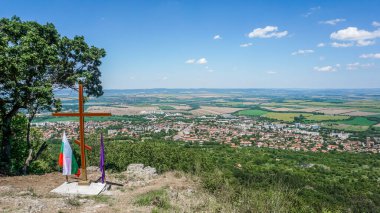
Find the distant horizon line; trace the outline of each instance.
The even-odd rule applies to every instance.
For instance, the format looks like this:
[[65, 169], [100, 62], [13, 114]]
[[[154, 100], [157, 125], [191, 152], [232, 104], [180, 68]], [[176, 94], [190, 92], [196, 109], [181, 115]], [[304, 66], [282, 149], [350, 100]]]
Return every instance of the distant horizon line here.
[[293, 90], [306, 90], [304, 89], [311, 90], [357, 90], [366, 89], [373, 90], [380, 89], [380, 87], [368, 88], [275, 88], [277, 87], [269, 88], [258, 88], [260, 87], [254, 88], [255, 87], [249, 88], [241, 88], [235, 87], [229, 88], [225, 88], [209, 87], [211, 88], [203, 87], [196, 87], [192, 88], [132, 88], [114, 89], [102, 89], [105, 90], [146, 90], [165, 89], [169, 90], [182, 89], [187, 89], [192, 90], [192, 89], [196, 90], [203, 89], [212, 89], [210, 90], [217, 89], [229, 89], [234, 90], [243, 89], [274, 89]]

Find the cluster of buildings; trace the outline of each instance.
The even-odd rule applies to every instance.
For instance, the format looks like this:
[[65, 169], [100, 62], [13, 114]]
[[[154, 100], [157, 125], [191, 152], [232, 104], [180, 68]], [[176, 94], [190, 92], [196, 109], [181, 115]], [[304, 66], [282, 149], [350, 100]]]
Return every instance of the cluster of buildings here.
[[[366, 141], [360, 141], [352, 137], [351, 133], [339, 132], [334, 132], [323, 129], [317, 124], [301, 124], [299, 123], [291, 124], [275, 122], [261, 121], [251, 117], [226, 115], [218, 116], [184, 116], [179, 113], [167, 115], [154, 113], [141, 115], [143, 122], [135, 122], [126, 120], [114, 121], [90, 121], [86, 122], [86, 133], [92, 133], [100, 129], [107, 131], [108, 137], [127, 136], [138, 138], [149, 137], [150, 134], [161, 133], [165, 139], [200, 145], [207, 143], [213, 143], [226, 144], [234, 148], [241, 147], [263, 147], [277, 149], [285, 149], [297, 151], [326, 152], [336, 151], [363, 152], [367, 152], [380, 153], [380, 138], [374, 137], [367, 137]], [[78, 122], [67, 121], [63, 122], [54, 122], [34, 123], [33, 125], [43, 129], [43, 135], [45, 139], [60, 138], [63, 131], [65, 131], [69, 138], [76, 138], [78, 134]]]

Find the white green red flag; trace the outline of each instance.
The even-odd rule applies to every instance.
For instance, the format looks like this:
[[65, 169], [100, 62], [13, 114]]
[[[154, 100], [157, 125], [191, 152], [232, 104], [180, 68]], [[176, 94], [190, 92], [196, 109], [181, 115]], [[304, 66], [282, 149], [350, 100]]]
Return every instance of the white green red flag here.
[[68, 140], [64, 131], [63, 135], [60, 152], [59, 159], [59, 166], [63, 168], [62, 173], [63, 171], [63, 175], [70, 175], [74, 174], [78, 176], [79, 176], [80, 172], [77, 161], [76, 160]]

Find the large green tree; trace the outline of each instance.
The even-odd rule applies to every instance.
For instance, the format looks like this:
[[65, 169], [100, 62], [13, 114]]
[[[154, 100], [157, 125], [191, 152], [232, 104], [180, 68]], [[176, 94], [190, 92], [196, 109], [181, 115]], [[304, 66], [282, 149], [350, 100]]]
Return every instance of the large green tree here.
[[[84, 78], [83, 83], [87, 96], [93, 96], [97, 97], [103, 94], [100, 78], [101, 74], [99, 67], [101, 64], [101, 58], [105, 57], [105, 50], [103, 49], [88, 45], [85, 41], [83, 36], [76, 36], [71, 39], [60, 35], [53, 24], [49, 23], [42, 25], [33, 21], [23, 21], [17, 17], [0, 19], [0, 84], [1, 154], [1, 161], [0, 170], [5, 171], [12, 157], [11, 152], [12, 147], [11, 142], [13, 135], [11, 123], [13, 118], [21, 111], [27, 113], [29, 124], [33, 119], [35, 114], [42, 110], [52, 110], [57, 108], [60, 102], [54, 95], [54, 89], [70, 88], [75, 89], [79, 78]], [[27, 139], [28, 147], [31, 147], [28, 133]]]

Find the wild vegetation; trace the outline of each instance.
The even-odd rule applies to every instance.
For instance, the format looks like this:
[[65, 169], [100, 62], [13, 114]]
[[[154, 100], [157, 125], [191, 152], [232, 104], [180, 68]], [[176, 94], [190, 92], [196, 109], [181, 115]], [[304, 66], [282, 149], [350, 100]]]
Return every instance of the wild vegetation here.
[[[246, 149], [233, 149], [222, 146], [213, 146], [206, 148], [195, 146], [185, 146], [175, 143], [155, 142], [133, 143], [108, 141], [106, 145], [108, 168], [116, 170], [124, 170], [129, 163], [139, 162], [156, 167], [159, 171], [178, 170], [196, 174], [202, 177], [204, 187], [226, 202], [235, 203], [240, 211], [260, 211], [260, 202], [265, 203], [277, 197], [282, 208], [297, 212], [319, 212], [324, 210], [347, 211], [375, 212], [380, 210], [380, 195], [378, 178], [380, 174], [380, 159], [379, 155], [361, 154], [337, 153], [326, 154], [252, 148]], [[256, 200], [256, 205], [252, 205], [252, 200]], [[119, 150], [113, 153], [112, 150]]]
[[[201, 178], [203, 188], [214, 195], [220, 202], [232, 206], [238, 212], [328, 212], [376, 212], [380, 211], [380, 184], [378, 180], [380, 173], [380, 156], [375, 154], [357, 153], [358, 154], [333, 152], [326, 153], [296, 152], [292, 151], [256, 148], [233, 149], [225, 145], [209, 144], [203, 146], [164, 141], [154, 138], [142, 142], [137, 139], [131, 138], [127, 140], [114, 140], [106, 139], [105, 143], [106, 153], [106, 167], [108, 171], [118, 172], [126, 170], [127, 166], [132, 163], [142, 163], [156, 168], [160, 173], [173, 170], [186, 172], [197, 176]], [[59, 150], [59, 141], [51, 142], [48, 150], [41, 159], [32, 164], [33, 172], [42, 173], [57, 170], [57, 158]], [[99, 147], [99, 135], [90, 135], [87, 139], [88, 143], [97, 151]], [[98, 152], [88, 152], [88, 164], [98, 166]], [[155, 192], [162, 203], [162, 209], [166, 208], [166, 198], [164, 192]], [[152, 193], [142, 196], [137, 202], [142, 205], [152, 199]], [[78, 156], [78, 147], [74, 145], [74, 152]]]
[[76, 36], [72, 39], [60, 35], [53, 24], [49, 23], [42, 25], [34, 21], [23, 21], [18, 17], [0, 18], [0, 70], [1, 74], [0, 83], [0, 118], [1, 130], [0, 137], [1, 141], [0, 160], [0, 171], [6, 173], [10, 172], [11, 161], [19, 156], [12, 157], [12, 153], [15, 148], [11, 145], [18, 146], [11, 138], [15, 135], [14, 128], [12, 126], [14, 119], [20, 112], [24, 112], [27, 117], [26, 132], [26, 146], [28, 153], [24, 159], [24, 172], [25, 174], [30, 163], [38, 158], [41, 152], [47, 147], [47, 143], [43, 143], [38, 147], [34, 147], [30, 139], [30, 131], [31, 123], [36, 115], [42, 111], [59, 111], [61, 108], [61, 100], [55, 96], [54, 88], [75, 88], [79, 78], [87, 79], [83, 83], [86, 95], [98, 97], [103, 94], [100, 78], [101, 74], [99, 67], [101, 64], [101, 58], [105, 57], [105, 50], [103, 49], [88, 45], [85, 41], [83, 36]]

